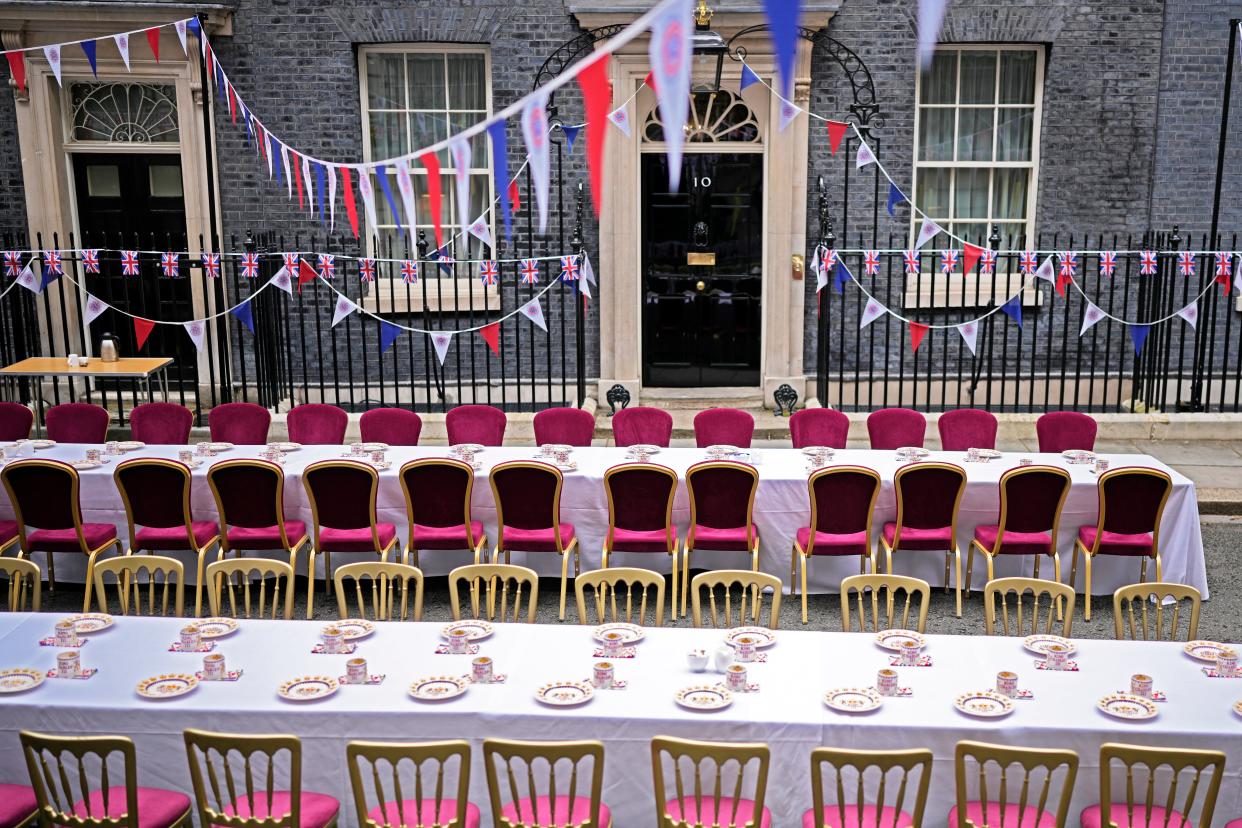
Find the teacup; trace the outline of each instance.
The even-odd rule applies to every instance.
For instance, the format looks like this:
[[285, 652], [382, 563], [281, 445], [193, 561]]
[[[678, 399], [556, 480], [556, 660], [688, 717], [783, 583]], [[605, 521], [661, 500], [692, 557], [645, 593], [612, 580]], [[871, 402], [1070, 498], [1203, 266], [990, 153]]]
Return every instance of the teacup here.
[[78, 639], [74, 622], [65, 620], [57, 623], [55, 627], [55, 645], [59, 647], [73, 648], [78, 646]]
[[877, 676], [876, 688], [879, 694], [883, 696], [895, 696], [898, 692], [898, 675], [896, 671], [890, 668], [883, 668], [878, 671]]
[[750, 636], [738, 636], [734, 641], [737, 662], [751, 662], [755, 659], [757, 640]]
[[366, 659], [361, 657], [354, 657], [346, 661], [346, 682], [350, 684], [365, 684], [368, 677], [368, 672]]
[[732, 664], [726, 672], [726, 685], [730, 691], [744, 691], [747, 685], [747, 669], [745, 665], [739, 664]]
[[225, 659], [222, 653], [213, 653], [205, 654], [203, 661], [203, 678], [206, 680], [218, 680], [222, 679], [225, 673]]
[[996, 686], [997, 692], [1010, 698], [1015, 697], [1018, 693], [1018, 683], [1019, 679], [1017, 674], [1011, 671], [1000, 671], [997, 675], [997, 679]]
[[182, 650], [188, 652], [193, 652], [200, 649], [202, 642], [200, 631], [196, 625], [191, 624], [184, 627], [180, 630], [180, 642]]
[[324, 653], [340, 653], [344, 645], [344, 637], [340, 628], [335, 626], [329, 626], [324, 628], [321, 634]]
[[1046, 662], [1047, 669], [1060, 671], [1066, 669], [1068, 661], [1069, 649], [1063, 645], [1059, 644], [1050, 644], [1045, 648]]
[[598, 662], [594, 665], [593, 672], [593, 683], [595, 687], [603, 689], [612, 687], [614, 683], [614, 666], [609, 662]]
[[921, 645], [917, 642], [912, 640], [908, 640], [901, 643], [899, 651], [899, 663], [904, 666], [913, 666], [917, 665], [920, 657], [921, 649]]
[[454, 654], [464, 654], [469, 652], [470, 646], [469, 631], [461, 629], [454, 629], [449, 632], [448, 641], [449, 651]]
[[1131, 676], [1130, 690], [1133, 695], [1145, 698], [1152, 698], [1153, 694], [1153, 678], [1149, 675], [1139, 673]]
[[71, 677], [80, 675], [81, 671], [80, 655], [77, 650], [70, 650], [61, 652], [57, 654], [57, 675], [61, 677]]
[[478, 656], [472, 662], [472, 680], [477, 683], [488, 683], [492, 682], [494, 674], [494, 666], [493, 661], [490, 657], [484, 656]]

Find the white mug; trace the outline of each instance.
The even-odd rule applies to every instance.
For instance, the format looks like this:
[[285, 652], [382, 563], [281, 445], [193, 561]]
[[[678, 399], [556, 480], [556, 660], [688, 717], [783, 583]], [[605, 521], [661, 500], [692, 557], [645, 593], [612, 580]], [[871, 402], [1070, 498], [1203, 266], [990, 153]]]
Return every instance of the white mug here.
[[79, 367], [80, 363], [79, 355], [75, 353], [72, 353], [67, 356], [67, 363], [68, 367]]

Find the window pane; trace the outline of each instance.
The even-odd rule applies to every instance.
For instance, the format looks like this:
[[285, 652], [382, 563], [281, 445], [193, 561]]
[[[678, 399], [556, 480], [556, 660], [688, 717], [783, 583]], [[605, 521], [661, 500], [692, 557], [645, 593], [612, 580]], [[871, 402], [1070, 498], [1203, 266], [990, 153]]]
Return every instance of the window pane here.
[[86, 167], [87, 189], [88, 195], [92, 197], [120, 197], [119, 168], [115, 165], [90, 165]]
[[919, 160], [938, 161], [953, 160], [952, 149], [952, 136], [954, 120], [954, 109], [930, 109], [924, 108], [920, 110]]
[[956, 170], [954, 213], [954, 218], [980, 218], [984, 219], [988, 218], [989, 170], [985, 169], [960, 169]]
[[[986, 223], [980, 222], [965, 223], [961, 222], [955, 222], [951, 231], [957, 236], [971, 243], [987, 247], [988, 228]], [[957, 246], [962, 244], [954, 239], [950, 244]]]
[[[472, 159], [471, 163], [473, 168], [486, 168], [490, 166], [490, 146], [485, 132], [474, 136], [471, 140]], [[470, 113], [464, 114], [450, 114], [449, 121], [453, 134], [461, 132], [484, 119], [482, 115]], [[448, 163], [451, 164], [451, 158]]]
[[994, 110], [990, 108], [959, 108], [958, 126], [959, 130], [956, 161], [992, 161], [993, 123]]
[[992, 104], [995, 100], [996, 52], [962, 51], [961, 58], [960, 104]]
[[408, 72], [410, 109], [445, 109], [444, 90], [445, 86], [444, 67], [444, 56], [436, 54], [406, 54]]
[[485, 63], [484, 56], [477, 54], [451, 54], [447, 56], [449, 91], [449, 108], [456, 110], [484, 110], [486, 106]]
[[438, 142], [447, 137], [447, 116], [443, 113], [413, 112], [408, 115], [413, 147], [425, 147]]
[[941, 51], [934, 55], [930, 71], [924, 74], [921, 79], [921, 103], [930, 104], [951, 104], [955, 102], [955, 92], [957, 65], [957, 51]]
[[149, 192], [152, 197], [163, 198], [181, 198], [183, 194], [183, 189], [181, 169], [179, 165], [164, 165], [152, 165], [148, 168], [149, 178]]
[[[398, 224], [402, 221], [392, 213], [388, 201], [383, 192], [377, 173], [374, 189], [375, 193], [375, 201], [378, 223], [382, 226], [393, 226]], [[387, 172], [387, 178], [393, 198], [397, 203], [397, 209], [400, 209], [400, 197], [395, 173]]]
[[919, 169], [916, 202], [920, 209], [932, 217], [947, 217], [949, 213], [949, 195], [950, 169]]
[[1029, 170], [1023, 169], [997, 169], [995, 173], [994, 185], [995, 189], [993, 201], [994, 205], [993, 212], [995, 219], [1025, 219], [1027, 205]]
[[400, 113], [372, 112], [370, 118], [371, 158], [376, 160], [400, 155], [406, 152], [408, 144], [405, 133], [404, 122], [406, 116]]
[[402, 54], [370, 53], [367, 57], [367, 79], [368, 107], [372, 109], [405, 109], [404, 92], [402, 88], [403, 58]]
[[997, 139], [997, 161], [1031, 161], [1033, 123], [1033, 109], [1000, 109]]
[[1035, 51], [1016, 51], [1009, 50], [1001, 52], [1000, 104], [1030, 104], [1034, 102], [1036, 55]]

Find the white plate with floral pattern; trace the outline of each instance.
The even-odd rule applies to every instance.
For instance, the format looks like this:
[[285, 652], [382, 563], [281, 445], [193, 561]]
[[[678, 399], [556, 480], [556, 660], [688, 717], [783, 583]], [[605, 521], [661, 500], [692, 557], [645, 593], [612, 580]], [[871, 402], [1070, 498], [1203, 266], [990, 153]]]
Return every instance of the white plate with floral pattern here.
[[660, 447], [653, 444], [635, 444], [627, 447], [627, 455], [633, 456], [639, 453], [650, 455], [658, 454], [661, 450]]
[[89, 470], [98, 468], [102, 465], [102, 461], [94, 461], [82, 459], [83, 460], [74, 460], [70, 461], [70, 465], [77, 470]]
[[996, 718], [1005, 716], [1013, 711], [1013, 701], [1008, 697], [994, 691], [985, 690], [960, 694], [954, 701], [954, 707], [961, 712], [972, 716], [986, 718]]
[[1123, 693], [1114, 693], [1102, 697], [1097, 703], [1097, 708], [1102, 712], [1115, 718], [1136, 721], [1148, 720], [1155, 717], [1158, 712], [1158, 708], [1151, 700], [1135, 695]]
[[56, 446], [56, 441], [45, 439], [36, 439], [31, 441], [32, 448], [36, 450], [43, 450], [52, 448]]
[[914, 457], [925, 458], [931, 453], [926, 448], [910, 446], [896, 448], [896, 455], [899, 457]]
[[339, 687], [339, 682], [334, 678], [327, 676], [306, 676], [292, 679], [281, 684], [277, 691], [279, 696], [289, 701], [313, 701], [328, 697], [335, 693]]
[[1076, 648], [1071, 640], [1056, 635], [1044, 634], [1036, 634], [1023, 639], [1023, 646], [1027, 650], [1040, 655], [1047, 655], [1049, 645], [1059, 645], [1065, 648], [1066, 655], [1074, 653]]
[[699, 711], [710, 711], [724, 709], [732, 703], [732, 693], [723, 686], [715, 685], [695, 685], [678, 690], [675, 696], [676, 703], [683, 708]]
[[0, 671], [0, 693], [7, 694], [23, 692], [35, 688], [43, 682], [45, 675], [43, 671], [29, 668], [14, 668]]
[[825, 705], [839, 712], [850, 713], [862, 713], [871, 712], [879, 708], [882, 703], [882, 698], [876, 690], [869, 688], [840, 688], [828, 692], [824, 698]]
[[114, 625], [114, 620], [111, 615], [100, 613], [87, 613], [70, 616], [64, 619], [74, 624], [75, 632], [79, 635], [87, 635], [105, 630]]
[[604, 643], [606, 633], [615, 632], [621, 636], [621, 645], [623, 646], [635, 644], [643, 639], [645, 635], [643, 628], [636, 624], [621, 622], [610, 622], [596, 627], [593, 631], [594, 640]]
[[925, 640], [923, 635], [915, 631], [904, 629], [890, 629], [879, 632], [875, 640], [880, 647], [895, 652], [900, 652], [906, 642], [914, 642], [921, 648], [925, 646]]
[[493, 626], [488, 622], [476, 619], [458, 621], [447, 625], [441, 629], [441, 636], [446, 639], [450, 638], [452, 632], [457, 629], [466, 630], [469, 641], [476, 641], [486, 638], [492, 634], [494, 630]]
[[266, 444], [270, 447], [274, 447], [282, 452], [291, 452], [300, 450], [303, 447], [301, 443], [289, 441], [278, 441]]
[[224, 617], [210, 617], [193, 622], [199, 629], [200, 637], [204, 639], [211, 639], [223, 637], [239, 630], [239, 624], [236, 619]]
[[133, 440], [123, 441], [118, 442], [118, 448], [122, 451], [126, 452], [139, 450], [145, 448], [146, 446], [145, 442]]
[[565, 707], [583, 704], [591, 700], [594, 694], [594, 687], [589, 682], [577, 681], [555, 681], [544, 685], [536, 691], [535, 698], [542, 703], [554, 706]]
[[412, 683], [408, 689], [409, 696], [421, 701], [441, 701], [451, 699], [464, 694], [469, 686], [469, 682], [462, 677], [434, 676], [419, 679]]
[[356, 641], [371, 635], [375, 629], [375, 625], [371, 622], [364, 619], [343, 619], [333, 622], [329, 625], [338, 628], [346, 641]]
[[1192, 658], [1202, 661], [1215, 663], [1222, 650], [1234, 649], [1230, 646], [1219, 642], [1201, 640], [1189, 641], [1182, 650]]
[[451, 454], [459, 455], [463, 452], [473, 454], [478, 453], [483, 451], [485, 447], [481, 444], [473, 443], [452, 444], [449, 448]]
[[206, 443], [209, 450], [213, 452], [222, 452], [230, 450], [235, 447], [233, 443], [229, 442], [220, 441], [218, 442], [210, 442]]
[[736, 647], [738, 638], [745, 637], [755, 638], [755, 647], [764, 648], [774, 645], [776, 641], [775, 633], [771, 630], [763, 627], [753, 626], [744, 626], [731, 629], [726, 633], [725, 642], [730, 645]]
[[147, 678], [139, 682], [136, 688], [138, 694], [145, 698], [159, 700], [177, 697], [185, 694], [196, 688], [199, 680], [193, 675], [187, 674], [163, 674]]
[[390, 444], [383, 442], [374, 441], [370, 442], [351, 443], [351, 448], [356, 445], [362, 452], [369, 453], [377, 451], [386, 451], [390, 449]]

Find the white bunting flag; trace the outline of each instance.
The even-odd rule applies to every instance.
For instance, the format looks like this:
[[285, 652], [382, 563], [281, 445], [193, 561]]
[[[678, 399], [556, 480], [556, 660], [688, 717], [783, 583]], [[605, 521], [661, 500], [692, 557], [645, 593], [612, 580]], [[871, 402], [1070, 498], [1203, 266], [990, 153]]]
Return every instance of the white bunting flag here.
[[919, 0], [917, 22], [918, 20], [918, 55], [920, 67], [924, 70], [929, 69], [939, 39], [948, 0]]
[[335, 165], [327, 164], [326, 166], [328, 178], [328, 191], [329, 221], [329, 229], [334, 231], [335, 223], [335, 207], [337, 183], [337, 175]]
[[859, 328], [862, 329], [867, 327], [886, 313], [887, 309], [878, 301], [874, 298], [869, 298], [861, 314]]
[[32, 267], [33, 263], [39, 260], [37, 256], [31, 258], [16, 279], [16, 283], [29, 290], [35, 293], [41, 293], [43, 286], [43, 281], [41, 277], [35, 273]]
[[334, 310], [334, 314], [330, 327], [334, 327], [347, 317], [353, 313], [358, 307], [356, 303], [344, 295], [338, 295]]
[[584, 249], [581, 258], [581, 270], [582, 280], [587, 282], [593, 286], [597, 284], [596, 277], [588, 255]]
[[88, 325], [101, 315], [109, 307], [106, 302], [88, 293], [86, 296], [86, 301], [82, 312], [83, 324]]
[[417, 222], [415, 198], [413, 183], [408, 166], [402, 161], [397, 164], [397, 183], [406, 217], [407, 228], [412, 242], [416, 239], [414, 235]]
[[547, 94], [540, 90], [526, 103], [521, 114], [521, 125], [531, 171], [538, 217], [538, 232], [542, 235], [546, 230], [550, 182], [549, 128], [546, 111], [547, 101]]
[[628, 137], [632, 137], [632, 131], [628, 114], [628, 107], [624, 105], [611, 112], [608, 117], [610, 121]]
[[547, 327], [542, 308], [537, 298], [533, 298], [520, 308], [520, 312], [534, 324], [547, 333]]
[[305, 155], [301, 155], [301, 172], [302, 180], [307, 197], [306, 202], [308, 210], [311, 214], [315, 214], [315, 189], [312, 183], [309, 160]]
[[467, 226], [469, 233], [473, 235], [489, 247], [493, 247], [493, 238], [491, 234], [490, 227], [484, 216], [481, 216]]
[[1036, 278], [1050, 282], [1055, 282], [1056, 278], [1056, 270], [1053, 261], [1053, 256], [1049, 254], [1039, 266], [1035, 273]]
[[174, 24], [177, 35], [184, 54], [188, 56], [186, 22], [185, 20], [179, 20]]
[[920, 249], [942, 231], [939, 225], [934, 221], [925, 217], [921, 224], [916, 243], [916, 249]]
[[469, 140], [457, 138], [450, 142], [449, 149], [454, 163], [456, 193], [460, 224], [464, 227], [469, 226], [470, 220], [469, 215], [470, 207], [469, 192], [470, 178], [469, 174], [471, 162], [472, 150]]
[[121, 33], [113, 36], [116, 45], [127, 71], [130, 70], [129, 37], [127, 33]]
[[820, 245], [816, 250], [815, 258], [812, 265], [816, 275], [816, 291], [817, 293], [827, 286], [828, 282], [829, 273], [835, 261], [835, 256]]
[[791, 102], [783, 99], [780, 104], [779, 119], [779, 130], [783, 132], [803, 111], [803, 110]]
[[651, 41], [647, 47], [647, 57], [651, 65], [651, 76], [655, 83], [656, 100], [660, 106], [660, 119], [664, 124], [664, 134], [668, 156], [668, 185], [671, 192], [676, 192], [681, 183], [681, 157], [682, 143], [685, 139], [685, 125], [690, 113], [690, 64], [693, 52], [694, 22], [694, 3], [690, 0], [677, 0], [665, 8], [651, 23]]
[[1105, 317], [1104, 311], [1094, 304], [1088, 301], [1087, 306], [1084, 312], [1082, 325], [1080, 331], [1080, 337]]
[[292, 280], [289, 270], [284, 265], [272, 276], [270, 282], [278, 288], [291, 296], [293, 295]]
[[[1242, 251], [1234, 251], [1233, 256], [1237, 261], [1237, 270], [1232, 280], [1234, 290], [1242, 295]], [[1240, 32], [1242, 32], [1242, 26], [1240, 26]]]
[[978, 322], [972, 321], [956, 326], [956, 329], [962, 338], [966, 346], [973, 356], [977, 354], [976, 349], [978, 330]]
[[358, 181], [359, 190], [363, 200], [367, 223], [372, 233], [377, 232], [378, 222], [377, 223], [374, 186], [371, 179], [371, 167], [357, 167]]
[[861, 141], [856, 156], [856, 168], [859, 169], [876, 162], [876, 158], [870, 146], [865, 141]]
[[60, 46], [55, 44], [43, 47], [43, 51], [46, 58], [51, 67], [58, 84], [63, 86], [61, 68], [61, 55]]
[[437, 332], [430, 334], [431, 340], [440, 365], [443, 366], [449, 348], [451, 344], [454, 332]]
[[195, 346], [200, 352], [203, 347], [205, 339], [205, 326], [201, 320], [195, 320], [183, 323], [183, 327]]
[[288, 198], [292, 198], [294, 186], [291, 171], [290, 161], [287, 147], [282, 143], [280, 147], [285, 179], [288, 190]]
[[1197, 307], [1197, 303], [1192, 302], [1178, 311], [1177, 315], [1184, 319], [1192, 328], [1196, 328], [1198, 315]]
[[590, 288], [590, 284], [584, 279], [577, 280], [580, 292], [582, 294], [589, 299], [593, 298]]

